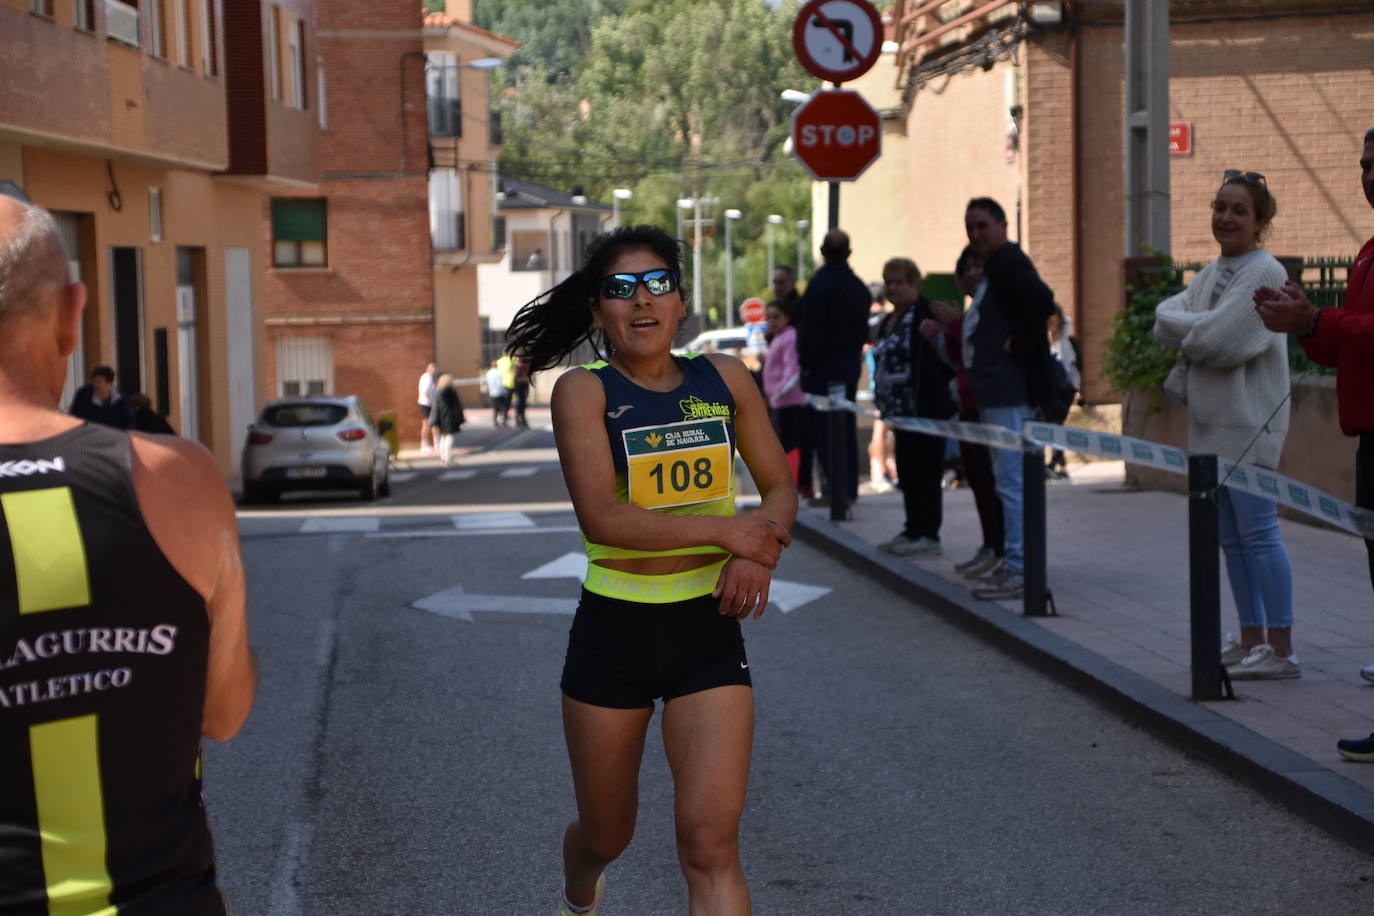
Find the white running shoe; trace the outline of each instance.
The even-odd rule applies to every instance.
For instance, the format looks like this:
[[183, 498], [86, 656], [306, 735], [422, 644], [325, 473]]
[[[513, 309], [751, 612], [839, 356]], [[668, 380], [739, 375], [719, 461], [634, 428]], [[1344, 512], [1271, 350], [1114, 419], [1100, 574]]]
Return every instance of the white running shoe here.
[[1225, 633], [1224, 638], [1221, 659], [1222, 666], [1228, 668], [1240, 663], [1251, 653], [1252, 649], [1242, 646], [1231, 633]]
[[1226, 670], [1231, 680], [1261, 680], [1301, 678], [1300, 660], [1295, 653], [1285, 658], [1278, 657], [1272, 647], [1266, 644], [1255, 647], [1240, 663], [1230, 666]]

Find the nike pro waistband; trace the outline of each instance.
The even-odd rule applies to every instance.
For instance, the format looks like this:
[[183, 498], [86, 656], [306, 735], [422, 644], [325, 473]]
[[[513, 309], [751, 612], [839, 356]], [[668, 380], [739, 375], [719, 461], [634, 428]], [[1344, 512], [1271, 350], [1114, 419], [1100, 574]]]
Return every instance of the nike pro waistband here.
[[663, 604], [687, 600], [711, 594], [728, 557], [715, 563], [685, 572], [660, 575], [643, 575], [609, 569], [589, 562], [584, 584], [586, 590], [595, 594], [626, 601], [656, 604]]

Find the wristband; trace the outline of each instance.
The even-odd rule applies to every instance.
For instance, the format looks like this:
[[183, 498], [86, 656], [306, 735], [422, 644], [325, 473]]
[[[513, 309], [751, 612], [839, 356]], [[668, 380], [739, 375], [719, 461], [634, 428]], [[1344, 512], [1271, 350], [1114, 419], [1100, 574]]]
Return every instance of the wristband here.
[[1325, 307], [1317, 307], [1314, 311], [1309, 328], [1304, 332], [1296, 336], [1304, 338], [1310, 338], [1316, 335], [1321, 317]]

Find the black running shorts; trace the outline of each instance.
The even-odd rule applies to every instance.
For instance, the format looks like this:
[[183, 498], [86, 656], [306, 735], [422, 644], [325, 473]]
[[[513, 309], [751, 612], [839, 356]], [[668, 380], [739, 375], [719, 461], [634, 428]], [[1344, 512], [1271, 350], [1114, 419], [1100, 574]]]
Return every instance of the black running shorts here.
[[571, 631], [561, 683], [562, 692], [576, 701], [607, 708], [653, 708], [655, 698], [667, 701], [688, 694], [726, 685], [752, 685], [739, 621], [719, 613], [719, 599], [706, 596], [673, 603], [657, 604], [622, 601], [583, 590]]

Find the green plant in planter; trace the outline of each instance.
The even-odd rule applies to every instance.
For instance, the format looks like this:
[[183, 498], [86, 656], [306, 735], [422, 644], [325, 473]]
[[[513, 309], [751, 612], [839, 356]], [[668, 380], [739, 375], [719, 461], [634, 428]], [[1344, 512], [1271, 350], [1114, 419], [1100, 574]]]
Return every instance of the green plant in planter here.
[[1152, 332], [1157, 304], [1184, 289], [1182, 267], [1175, 266], [1167, 255], [1162, 255], [1163, 265], [1141, 269], [1142, 284], [1127, 287], [1128, 301], [1125, 309], [1114, 318], [1115, 331], [1106, 343], [1103, 369], [1106, 376], [1117, 390], [1124, 393], [1134, 391], [1145, 393], [1147, 413], [1152, 414], [1161, 409], [1163, 398], [1162, 385], [1178, 357], [1178, 349], [1161, 346], [1153, 340]]

